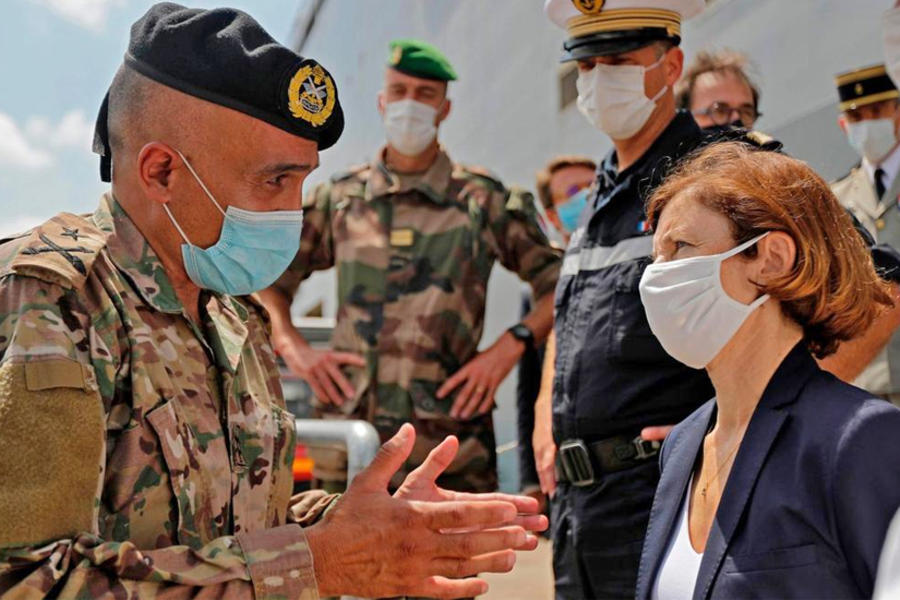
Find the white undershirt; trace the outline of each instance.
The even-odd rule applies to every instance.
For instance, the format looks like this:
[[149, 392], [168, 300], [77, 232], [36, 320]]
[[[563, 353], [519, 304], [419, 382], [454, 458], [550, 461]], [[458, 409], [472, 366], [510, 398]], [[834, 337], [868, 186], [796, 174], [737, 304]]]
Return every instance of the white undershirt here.
[[704, 553], [697, 553], [692, 546], [690, 540], [688, 516], [688, 509], [691, 496], [692, 482], [692, 476], [686, 494], [682, 500], [679, 521], [670, 539], [654, 585], [652, 591], [651, 600], [683, 600], [692, 597]]

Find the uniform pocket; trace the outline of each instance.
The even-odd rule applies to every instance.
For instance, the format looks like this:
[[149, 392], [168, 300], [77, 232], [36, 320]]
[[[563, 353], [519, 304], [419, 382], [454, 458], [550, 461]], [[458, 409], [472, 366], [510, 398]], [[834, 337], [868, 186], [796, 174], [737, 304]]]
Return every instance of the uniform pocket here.
[[[177, 533], [178, 543], [196, 548], [221, 535], [227, 520], [223, 515], [214, 514], [212, 506], [228, 509], [230, 494], [231, 478], [227, 474], [217, 482], [221, 489], [215, 490], [209, 475], [220, 465], [230, 465], [229, 458], [222, 439], [201, 443], [190, 424], [180, 416], [176, 400], [171, 400], [150, 411], [146, 417], [158, 438], [173, 495], [178, 508], [178, 522]], [[226, 466], [224, 472], [229, 473], [230, 469]]]
[[650, 329], [639, 293], [639, 284], [644, 270], [651, 260], [648, 256], [633, 261], [624, 267], [614, 282], [614, 292], [610, 307], [610, 320], [608, 332], [609, 359], [613, 362], [628, 363], [656, 363], [660, 360], [669, 358]]

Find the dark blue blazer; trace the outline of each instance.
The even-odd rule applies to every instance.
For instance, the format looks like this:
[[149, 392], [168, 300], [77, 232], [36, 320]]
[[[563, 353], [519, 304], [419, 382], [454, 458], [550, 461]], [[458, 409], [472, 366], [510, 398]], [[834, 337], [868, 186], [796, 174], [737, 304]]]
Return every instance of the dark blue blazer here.
[[[770, 381], [752, 417], [732, 467], [708, 539], [693, 596], [694, 600], [713, 598], [870, 598], [877, 564], [888, 524], [900, 504], [900, 409], [820, 370], [802, 343], [789, 353]], [[637, 599], [649, 600], [704, 438], [716, 418], [713, 399], [682, 422], [668, 435], [660, 459], [662, 472], [648, 524], [637, 583]]]

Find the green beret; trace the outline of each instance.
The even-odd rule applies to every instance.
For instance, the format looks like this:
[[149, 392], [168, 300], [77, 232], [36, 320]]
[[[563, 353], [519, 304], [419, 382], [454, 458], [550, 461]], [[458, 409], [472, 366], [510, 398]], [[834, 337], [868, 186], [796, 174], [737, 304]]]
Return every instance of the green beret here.
[[390, 54], [388, 66], [399, 71], [412, 76], [433, 80], [450, 81], [458, 79], [456, 73], [446, 57], [435, 47], [422, 41], [413, 39], [400, 39], [390, 42]]

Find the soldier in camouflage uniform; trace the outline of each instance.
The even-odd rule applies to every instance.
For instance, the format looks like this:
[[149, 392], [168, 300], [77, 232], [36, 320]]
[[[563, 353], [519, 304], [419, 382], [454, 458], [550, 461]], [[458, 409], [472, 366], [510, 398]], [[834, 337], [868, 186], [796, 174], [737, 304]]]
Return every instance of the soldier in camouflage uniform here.
[[[456, 165], [437, 143], [437, 127], [450, 110], [445, 88], [455, 74], [445, 57], [427, 43], [401, 39], [391, 44], [391, 57], [379, 101], [388, 141], [373, 163], [356, 167], [317, 187], [304, 201], [305, 214], [300, 250], [290, 268], [262, 298], [273, 317], [273, 342], [291, 368], [310, 382], [321, 414], [328, 418], [357, 418], [372, 422], [384, 440], [395, 433], [403, 422], [412, 422], [421, 436], [407, 467], [395, 476], [394, 486], [446, 435], [455, 434], [461, 441], [461, 452], [440, 481], [444, 487], [468, 491], [490, 491], [497, 487], [495, 443], [491, 413], [495, 391], [526, 349], [546, 337], [552, 321], [552, 292], [561, 266], [561, 253], [551, 247], [539, 227], [531, 194], [509, 190], [483, 170]], [[339, 309], [330, 352], [311, 349], [290, 324], [289, 303], [301, 281], [315, 271], [337, 267]], [[531, 284], [537, 301], [535, 310], [481, 354], [476, 351], [483, 331], [487, 281], [496, 260]], [[312, 454], [322, 465], [325, 452]]]
[[[448, 439], [392, 499], [387, 492], [388, 480], [410, 453], [415, 433], [405, 427], [339, 501], [320, 492], [291, 498], [294, 419], [285, 409], [264, 311], [251, 298], [227, 292], [272, 283], [296, 251], [278, 268], [278, 247], [258, 250], [241, 233], [260, 231], [229, 222], [235, 215], [254, 226], [291, 219], [304, 177], [317, 160], [317, 152], [336, 141], [343, 125], [330, 76], [318, 65], [276, 44], [248, 15], [228, 9], [205, 11], [164, 4], [154, 6], [133, 28], [130, 49], [102, 108], [97, 131], [104, 178], [108, 181], [112, 150], [116, 157], [113, 186], [92, 215], [61, 214], [24, 235], [0, 241], [0, 593], [14, 598], [317, 598], [319, 594], [397, 595], [403, 593], [456, 596], [484, 593], [485, 585], [478, 579], [442, 579], [511, 568], [509, 548], [537, 543], [518, 526], [460, 535], [441, 534], [446, 528], [489, 527], [515, 521], [516, 512], [535, 508], [511, 497], [468, 498], [434, 488], [433, 481], [455, 450], [455, 442]], [[318, 125], [312, 125], [312, 116], [271, 105], [270, 99], [292, 87], [284, 72], [320, 79]], [[231, 210], [217, 220], [213, 203], [240, 195], [239, 170], [279, 160], [241, 205], [269, 210]], [[228, 232], [231, 257], [259, 257], [260, 272], [277, 271], [260, 285], [257, 273], [227, 269], [227, 261], [202, 262]], [[229, 131], [238, 142], [204, 149], [205, 135]], [[250, 92], [241, 69], [260, 69], [277, 77], [260, 76]], [[207, 188], [185, 155], [167, 143], [183, 148], [217, 193]], [[180, 243], [179, 232], [206, 248]], [[189, 82], [192, 96], [175, 90]], [[526, 527], [544, 526], [529, 516]], [[179, 64], [172, 55], [192, 57]], [[318, 106], [307, 98], [306, 111]]]

